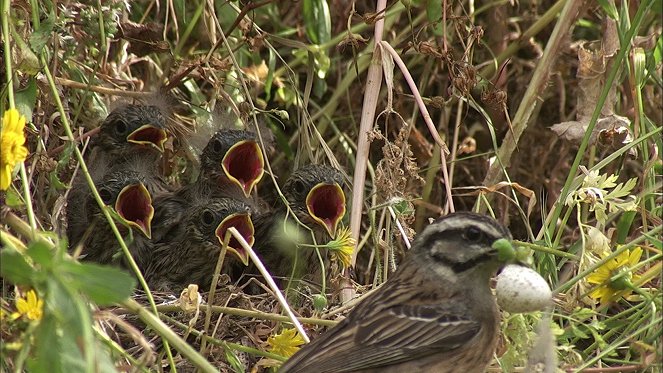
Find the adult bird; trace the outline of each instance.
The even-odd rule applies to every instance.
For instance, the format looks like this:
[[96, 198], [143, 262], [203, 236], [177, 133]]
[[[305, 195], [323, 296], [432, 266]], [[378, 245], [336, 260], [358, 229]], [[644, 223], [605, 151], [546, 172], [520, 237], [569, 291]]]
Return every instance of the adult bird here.
[[[207, 196], [199, 196], [190, 200], [191, 204], [184, 210], [182, 220], [176, 229], [172, 229], [158, 241], [152, 243], [152, 259], [146, 269], [144, 274], [148, 283], [152, 289], [164, 291], [180, 291], [193, 282], [203, 289], [209, 289], [227, 229], [234, 226], [251, 246], [254, 241], [254, 230], [248, 205], [239, 200], [228, 198], [211, 198]], [[236, 239], [231, 237], [228, 247], [228, 254], [225, 258], [224, 273], [231, 272], [248, 264], [248, 255]]]
[[[311, 164], [300, 168], [292, 173], [282, 187], [283, 195], [287, 201], [288, 205], [281, 205], [273, 211], [259, 215], [255, 218], [256, 232], [256, 243], [255, 248], [272, 276], [281, 277], [288, 277], [294, 272], [297, 277], [318, 272], [319, 266], [319, 261], [314, 249], [309, 247], [297, 247], [297, 243], [279, 239], [284, 236], [284, 226], [297, 224], [290, 216], [291, 211], [298, 221], [310, 228], [318, 240], [324, 240], [334, 237], [339, 223], [345, 214], [345, 195], [342, 188], [342, 174], [331, 166]], [[305, 240], [301, 243], [309, 244], [310, 240]], [[255, 269], [248, 272], [255, 273]], [[293, 268], [295, 263], [299, 264]]]
[[337, 325], [294, 354], [280, 369], [280, 373], [317, 372], [321, 373], [342, 372], [426, 372], [471, 373], [484, 372], [492, 357], [497, 344], [499, 315], [489, 284], [490, 279], [500, 267], [508, 262], [498, 249], [497, 240], [511, 240], [510, 232], [491, 218], [473, 213], [461, 212], [442, 217], [424, 229], [415, 239], [410, 250], [397, 270], [378, 290], [367, 296]]

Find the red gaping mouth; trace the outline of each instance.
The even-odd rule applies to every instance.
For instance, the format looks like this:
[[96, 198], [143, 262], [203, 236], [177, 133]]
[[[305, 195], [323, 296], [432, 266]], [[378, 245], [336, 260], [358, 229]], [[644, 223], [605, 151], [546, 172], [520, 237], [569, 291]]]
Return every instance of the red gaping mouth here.
[[262, 179], [264, 172], [264, 159], [260, 148], [256, 142], [252, 140], [245, 140], [239, 142], [231, 147], [227, 152], [222, 161], [222, 166], [224, 171], [228, 178], [240, 186], [246, 196], [250, 195], [253, 188]]
[[334, 184], [320, 183], [315, 186], [308, 194], [306, 200], [306, 206], [311, 217], [320, 224], [325, 227], [331, 237], [333, 237], [338, 223], [345, 214], [346, 209], [345, 204], [345, 196], [340, 186], [334, 182]]
[[151, 223], [154, 213], [154, 209], [152, 205], [151, 195], [142, 183], [127, 185], [118, 195], [115, 205], [115, 210], [128, 224], [137, 228], [147, 237], [151, 239]]
[[167, 134], [165, 130], [147, 124], [140, 127], [127, 136], [127, 141], [131, 143], [143, 145], [152, 146], [161, 152], [165, 151], [164, 150], [164, 145], [167, 140]]
[[[248, 244], [252, 246], [254, 242], [254, 227], [249, 214], [245, 213], [235, 213], [225, 218], [218, 226], [216, 230], [216, 235], [221, 245], [222, 245], [228, 228], [233, 227], [238, 231]], [[227, 248], [240, 259], [244, 265], [248, 265], [249, 259], [248, 252], [242, 247], [237, 239], [232, 235]]]

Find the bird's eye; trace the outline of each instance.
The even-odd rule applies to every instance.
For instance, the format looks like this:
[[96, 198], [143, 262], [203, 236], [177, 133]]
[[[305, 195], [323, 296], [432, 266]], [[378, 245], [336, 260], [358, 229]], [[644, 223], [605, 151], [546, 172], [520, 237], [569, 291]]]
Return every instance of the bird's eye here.
[[103, 202], [107, 205], [111, 203], [112, 201], [112, 194], [109, 189], [104, 188], [102, 188], [98, 190], [100, 196]]
[[471, 227], [466, 228], [463, 235], [466, 240], [472, 242], [477, 242], [481, 241], [484, 237], [483, 232], [477, 228], [473, 226], [469, 226]]
[[300, 180], [298, 180], [293, 184], [295, 192], [299, 194], [303, 194], [305, 191], [305, 187], [306, 189], [304, 182]]
[[213, 144], [213, 148], [214, 152], [219, 153], [223, 150], [223, 145], [220, 139], [215, 139]]
[[211, 210], [205, 210], [202, 214], [201, 216], [201, 220], [204, 225], [208, 226], [213, 225], [215, 218], [214, 220], [214, 215]]
[[124, 134], [127, 132], [128, 128], [127, 124], [122, 120], [117, 120], [119, 121], [115, 122], [115, 131], [119, 134]]

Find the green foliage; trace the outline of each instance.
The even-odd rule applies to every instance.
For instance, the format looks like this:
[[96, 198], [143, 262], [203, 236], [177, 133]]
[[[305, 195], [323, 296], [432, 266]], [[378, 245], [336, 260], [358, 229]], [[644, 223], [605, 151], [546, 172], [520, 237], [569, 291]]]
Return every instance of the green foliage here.
[[116, 372], [108, 350], [93, 338], [92, 331], [91, 301], [99, 305], [112, 305], [127, 299], [132, 294], [136, 281], [127, 273], [119, 269], [87, 263], [79, 263], [66, 254], [66, 241], [58, 241], [55, 246], [46, 240], [44, 236], [37, 236], [41, 238], [30, 243], [24, 253], [12, 245], [5, 246], [0, 253], [0, 275], [13, 283], [35, 289], [40, 298], [44, 300], [44, 316], [34, 322], [37, 326], [26, 329], [22, 339], [28, 355], [25, 355], [27, 366], [31, 371], [70, 372], [87, 371]]
[[328, 42], [331, 38], [331, 19], [329, 9], [329, 3], [325, 0], [304, 0], [302, 3], [305, 28], [308, 38], [315, 44], [323, 44]]
[[[507, 1], [481, 3], [428, 0], [391, 1], [385, 11], [376, 14], [356, 1], [335, 10], [326, 0], [305, 0], [300, 2], [174, 1], [157, 7], [152, 2], [4, 2], [9, 9], [8, 31], [3, 29], [5, 72], [0, 107], [8, 108], [11, 95], [15, 106], [29, 118], [27, 179], [17, 179], [3, 196], [4, 207], [38, 226], [58, 226], [63, 195], [74, 170], [74, 147], [62, 129], [67, 119], [76, 134], [94, 129], [116, 101], [132, 101], [137, 91], [152, 91], [164, 86], [178, 101], [176, 124], [187, 133], [214, 111], [236, 105], [242, 117], [255, 115], [274, 132], [275, 151], [268, 157], [276, 185], [297, 165], [313, 162], [340, 164], [350, 176], [360, 157], [368, 156], [368, 182], [365, 190], [356, 281], [363, 287], [381, 283], [403, 255], [388, 208], [392, 208], [408, 234], [445, 210], [446, 194], [439, 149], [429, 134], [408, 83], [397, 69], [390, 76], [389, 88], [394, 90], [392, 108], [404, 121], [396, 123], [386, 115], [368, 119], [369, 129], [385, 134], [363, 152], [357, 149], [369, 87], [365, 70], [382, 60], [371, 60], [375, 20], [385, 20], [383, 40], [393, 46], [417, 86], [437, 130], [452, 152], [446, 156], [456, 210], [469, 209], [479, 199], [500, 219], [509, 220], [515, 236], [528, 247], [497, 244], [502, 259], [527, 261], [557, 288], [552, 326], [557, 342], [556, 350], [564, 370], [637, 368], [659, 370], [662, 298], [659, 284], [662, 243], [656, 224], [663, 210], [660, 189], [662, 139], [660, 131], [661, 64], [663, 60], [661, 1], [619, 2], [600, 0], [573, 20], [576, 31], [554, 45], [552, 27], [564, 21], [559, 10], [573, 2], [529, 3], [524, 8]], [[51, 372], [114, 371], [119, 355], [134, 363], [126, 345], [115, 347], [115, 356], [100, 342], [92, 311], [98, 306], [114, 306], [127, 300], [136, 284], [133, 277], [119, 269], [75, 261], [66, 252], [66, 244], [50, 232], [38, 232], [36, 239], [22, 244], [12, 241], [3, 226], [0, 276], [22, 291], [33, 288], [45, 305], [41, 320], [3, 319], [2, 369]], [[627, 269], [633, 276], [634, 294], [604, 306], [587, 296], [594, 287], [585, 281], [607, 260], [599, 254], [613, 254], [628, 245], [642, 247], [642, 260]], [[555, 120], [572, 120], [576, 112], [596, 112], [600, 120], [604, 109], [628, 118], [629, 144], [617, 141], [614, 149], [589, 140], [596, 132], [584, 126], [580, 146], [548, 130]], [[614, 86], [615, 100], [585, 103], [579, 101], [577, 45], [604, 44], [606, 23], [614, 19], [620, 48], [611, 56], [603, 55], [606, 71], [595, 70], [602, 94]], [[540, 315], [508, 315], [501, 326], [506, 350], [499, 360], [504, 372], [522, 369]], [[481, 194], [462, 192], [495, 188], [485, 184], [487, 164], [507, 164], [497, 173], [545, 198], [526, 214], [515, 187]], [[181, 186], [195, 178], [195, 153], [174, 140], [168, 179]], [[278, 324], [226, 314], [217, 325], [240, 325], [243, 333], [252, 334], [257, 347], [250, 355], [258, 360], [270, 326], [278, 331]], [[224, 346], [221, 356], [189, 354], [184, 359], [223, 360], [235, 371], [249, 371], [246, 361], [221, 342], [228, 335], [208, 334], [193, 324], [191, 331]], [[324, 311], [338, 306], [337, 292], [313, 290], [311, 309], [298, 310], [303, 314]], [[147, 32], [127, 36], [119, 25], [129, 19], [141, 28], [153, 23], [163, 26], [154, 39], [140, 40]], [[539, 73], [551, 78], [536, 88], [535, 105], [527, 106], [527, 88]], [[394, 152], [413, 158], [414, 170], [377, 164], [398, 158]], [[502, 158], [508, 137], [519, 139], [513, 158]], [[164, 341], [174, 330], [149, 324], [151, 331]], [[425, 193], [411, 182], [409, 173], [426, 177]], [[376, 93], [377, 111], [385, 110], [386, 88]], [[539, 70], [549, 52], [556, 61], [551, 71]], [[302, 232], [291, 230], [293, 237], [280, 237], [284, 246], [292, 246]], [[2, 311], [15, 310], [15, 299], [4, 298]], [[142, 44], [147, 53], [137, 57], [132, 48]], [[48, 73], [58, 79], [53, 87], [46, 86]], [[150, 48], [165, 42], [167, 51]], [[162, 369], [163, 360], [146, 368]], [[516, 122], [518, 112], [531, 113]], [[614, 71], [612, 85], [604, 84]]]

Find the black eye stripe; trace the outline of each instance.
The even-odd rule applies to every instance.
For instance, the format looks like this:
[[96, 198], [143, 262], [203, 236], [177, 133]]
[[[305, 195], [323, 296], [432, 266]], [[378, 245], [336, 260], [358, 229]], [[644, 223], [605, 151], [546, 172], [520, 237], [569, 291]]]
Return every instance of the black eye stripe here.
[[479, 263], [491, 260], [494, 257], [493, 252], [489, 252], [470, 259], [466, 261], [455, 261], [441, 253], [435, 253], [432, 255], [433, 259], [450, 267], [455, 273], [459, 273], [474, 267]]
[[[459, 250], [464, 250], [469, 248], [465, 245], [477, 245], [490, 247], [496, 240], [503, 237], [499, 232], [494, 232], [484, 227], [466, 222], [463, 224], [447, 227], [443, 230], [439, 230], [428, 235], [416, 246], [425, 250], [429, 250], [434, 247], [437, 242], [451, 240], [460, 244]], [[431, 252], [432, 259], [446, 265], [456, 273], [463, 272], [474, 267], [480, 263], [492, 260], [495, 254], [495, 250], [491, 250], [482, 254], [470, 258], [466, 257], [462, 260], [462, 256], [450, 255], [444, 252]], [[473, 235], [477, 237], [468, 237], [468, 234]], [[436, 229], [432, 225], [429, 229]]]

